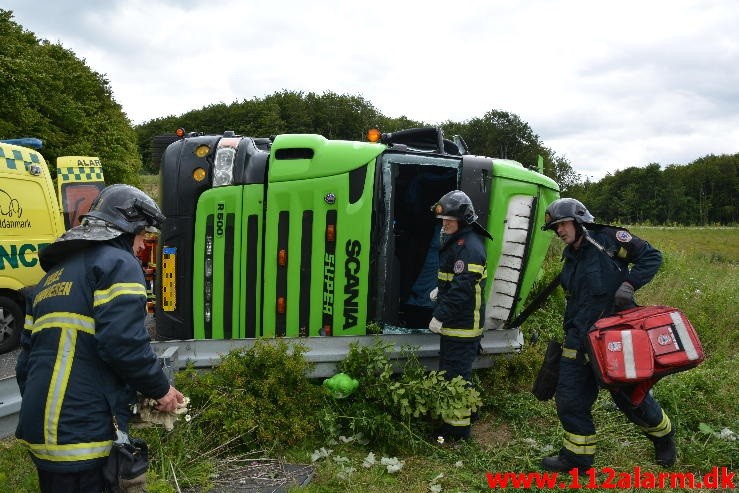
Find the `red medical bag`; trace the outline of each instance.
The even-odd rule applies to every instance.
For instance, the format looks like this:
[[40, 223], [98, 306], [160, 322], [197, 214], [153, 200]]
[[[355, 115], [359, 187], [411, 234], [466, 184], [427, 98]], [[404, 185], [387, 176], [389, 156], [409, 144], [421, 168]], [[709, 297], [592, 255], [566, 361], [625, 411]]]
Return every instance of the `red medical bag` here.
[[608, 388], [647, 382], [654, 383], [665, 375], [686, 370], [695, 367], [703, 361], [704, 357], [702, 346], [692, 325], [684, 314], [678, 309], [665, 306], [645, 306], [626, 310], [599, 320], [590, 328], [588, 335], [588, 351], [596, 373], [601, 383]]

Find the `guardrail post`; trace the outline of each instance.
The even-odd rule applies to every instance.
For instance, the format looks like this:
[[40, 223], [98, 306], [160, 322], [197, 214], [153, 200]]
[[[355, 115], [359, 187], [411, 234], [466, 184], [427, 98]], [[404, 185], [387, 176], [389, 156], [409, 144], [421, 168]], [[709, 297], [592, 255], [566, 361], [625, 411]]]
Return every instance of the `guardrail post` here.
[[160, 364], [171, 385], [175, 374], [179, 370], [178, 359], [178, 347], [173, 345], [167, 348], [158, 358]]

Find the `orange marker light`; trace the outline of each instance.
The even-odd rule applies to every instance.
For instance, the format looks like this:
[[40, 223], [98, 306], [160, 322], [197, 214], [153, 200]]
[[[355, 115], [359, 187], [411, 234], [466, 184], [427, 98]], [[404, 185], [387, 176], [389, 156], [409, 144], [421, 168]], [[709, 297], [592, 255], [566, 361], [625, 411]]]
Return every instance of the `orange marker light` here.
[[331, 325], [324, 325], [323, 328], [325, 337], [326, 336], [331, 336], [332, 334], [332, 329]]
[[199, 167], [194, 170], [193, 171], [192, 176], [195, 181], [199, 182], [203, 181], [206, 175], [206, 171], [202, 168]]
[[369, 142], [375, 143], [380, 141], [381, 137], [381, 133], [379, 129], [375, 128], [372, 128], [368, 130], [367, 135]]
[[334, 242], [335, 240], [335, 225], [331, 224], [328, 224], [326, 228], [326, 238], [328, 242]]
[[202, 158], [206, 156], [207, 155], [209, 151], [209, 147], [206, 145], [199, 145], [195, 150], [195, 154], [198, 158]]
[[279, 297], [277, 300], [277, 313], [280, 314], [285, 314], [286, 308], [286, 301], [284, 297]]
[[278, 253], [278, 265], [283, 267], [286, 266], [287, 260], [287, 254], [285, 249], [280, 249]]
[[180, 138], [184, 137], [185, 133], [185, 129], [181, 127], [175, 131], [176, 136]]

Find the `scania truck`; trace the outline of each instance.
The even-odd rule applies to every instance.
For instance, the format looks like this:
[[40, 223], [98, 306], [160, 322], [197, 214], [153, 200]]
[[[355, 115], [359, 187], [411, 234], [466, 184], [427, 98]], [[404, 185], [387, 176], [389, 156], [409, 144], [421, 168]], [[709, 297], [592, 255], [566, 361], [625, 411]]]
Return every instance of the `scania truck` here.
[[559, 197], [559, 186], [542, 172], [541, 159], [536, 171], [516, 161], [471, 155], [461, 137], [446, 140], [440, 127], [424, 127], [383, 134], [372, 128], [366, 141], [331, 140], [313, 134], [285, 134], [267, 139], [241, 136], [229, 131], [217, 136], [187, 133], [166, 148], [160, 165], [160, 204], [166, 217], [159, 240], [159, 267], [157, 271], [156, 336], [158, 340], [194, 340], [179, 349], [189, 351], [187, 358], [197, 358], [198, 346], [204, 351], [214, 348], [197, 342], [283, 337], [301, 340], [331, 352], [329, 359], [344, 351], [351, 340], [372, 334], [403, 334], [403, 340], [438, 346], [438, 337], [426, 330], [433, 306], [427, 295], [435, 284], [439, 222], [429, 209], [445, 192], [460, 188], [470, 196], [479, 215], [478, 222], [492, 234], [494, 241], [487, 241], [487, 273], [484, 347], [491, 352], [507, 352], [519, 349], [522, 339], [518, 329], [507, 325], [520, 310], [541, 269], [552, 234], [540, 230], [546, 206]]

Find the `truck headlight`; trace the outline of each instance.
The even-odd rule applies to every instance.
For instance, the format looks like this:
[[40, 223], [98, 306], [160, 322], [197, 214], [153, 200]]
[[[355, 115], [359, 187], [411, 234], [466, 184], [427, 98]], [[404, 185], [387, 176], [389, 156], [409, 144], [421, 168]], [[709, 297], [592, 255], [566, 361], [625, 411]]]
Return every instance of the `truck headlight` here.
[[235, 159], [236, 149], [229, 147], [222, 147], [217, 150], [215, 157], [213, 176], [213, 187], [229, 185], [233, 183], [233, 164]]

